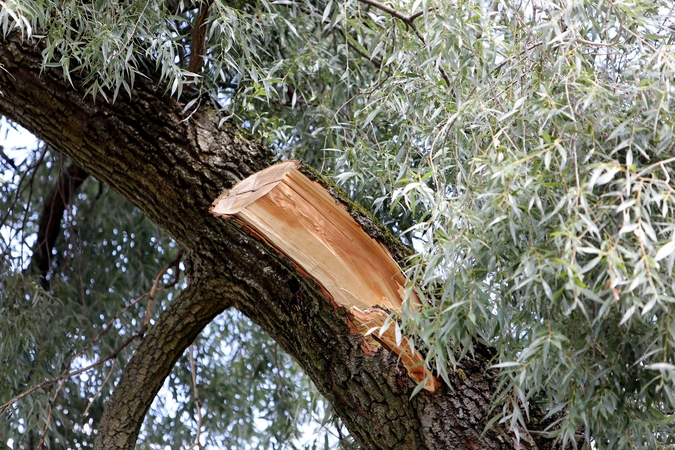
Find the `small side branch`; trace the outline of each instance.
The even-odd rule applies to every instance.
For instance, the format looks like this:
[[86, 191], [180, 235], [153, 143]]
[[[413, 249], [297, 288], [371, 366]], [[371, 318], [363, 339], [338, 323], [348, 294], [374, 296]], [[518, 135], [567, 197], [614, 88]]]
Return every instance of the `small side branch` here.
[[379, 59], [375, 57], [370, 55], [366, 52], [361, 49], [357, 44], [346, 32], [346, 31], [341, 28], [336, 28], [341, 32], [345, 38], [348, 46], [358, 54], [364, 58], [368, 60], [378, 69], [382, 69], [383, 62]]
[[4, 153], [4, 147], [0, 146], [0, 158], [5, 161], [5, 163], [9, 166], [14, 170], [18, 172], [20, 170], [19, 169], [11, 158]]
[[112, 359], [115, 359], [119, 353], [138, 337], [140, 337], [140, 333], [136, 333], [127, 339], [110, 354], [89, 365], [77, 370], [63, 374], [59, 376], [48, 379], [34, 386], [20, 394], [14, 397], [4, 404], [0, 406], [0, 416], [12, 405], [23, 398], [44, 387], [50, 386], [59, 381], [68, 379], [80, 374], [88, 371]]
[[227, 285], [204, 283], [199, 279], [193, 279], [186, 289], [168, 305], [140, 343], [123, 372], [112, 395], [108, 400], [101, 419], [94, 449], [133, 449], [144, 417], [153, 400], [176, 362], [206, 325], [225, 309], [231, 306], [231, 301], [235, 299]]
[[150, 319], [154, 298], [158, 290], [159, 283], [164, 274], [172, 267], [175, 267], [175, 280], [169, 285], [165, 286], [165, 288], [176, 285], [178, 281], [179, 271], [179, 264], [182, 257], [182, 249], [179, 250], [174, 260], [165, 265], [164, 267], [157, 276], [150, 291], [146, 314], [143, 325], [140, 332], [141, 336], [145, 335]]
[[[177, 284], [179, 275], [178, 266], [183, 251], [179, 250], [176, 258], [164, 267], [156, 278], [151, 291], [144, 293], [117, 313], [96, 336], [91, 339], [87, 345], [71, 358], [61, 375], [45, 380], [21, 393], [0, 406], [0, 417], [4, 414], [14, 403], [42, 388], [51, 388], [54, 384], [59, 383], [57, 390], [49, 402], [47, 418], [37, 450], [44, 448], [46, 435], [52, 418], [53, 409], [65, 382], [72, 377], [88, 371], [112, 359], [112, 365], [108, 374], [94, 397], [98, 396], [110, 378], [114, 368], [117, 355], [137, 338], [143, 338], [145, 331], [145, 326], [138, 332], [129, 337], [110, 354], [85, 367], [73, 371], [69, 371], [73, 362], [99, 341], [102, 336], [112, 328], [113, 323], [129, 309], [147, 297], [153, 298], [156, 294]], [[158, 288], [158, 283], [169, 268], [176, 266], [176, 276], [174, 281]], [[87, 412], [93, 402], [93, 398], [82, 416], [86, 416]]]
[[422, 15], [421, 11], [413, 16], [408, 15], [400, 12], [389, 6], [381, 3], [375, 0], [359, 0], [363, 3], [367, 4], [376, 8], [402, 21], [408, 25], [412, 26], [415, 19]]
[[194, 448], [201, 449], [200, 439], [202, 422], [201, 403], [198, 392], [197, 377], [195, 361], [194, 355], [195, 349], [195, 345], [194, 343], [190, 345], [189, 352], [190, 364], [195, 405], [197, 417], [197, 430], [195, 439], [195, 443], [190, 447], [190, 449]]
[[[395, 18], [400, 20], [409, 27], [411, 28], [419, 40], [426, 46], [426, 41], [414, 23], [415, 20], [423, 15], [422, 11], [409, 15], [403, 13], [389, 6], [379, 2], [376, 0], [359, 0], [361, 2], [374, 7], [390, 15]], [[445, 70], [439, 62], [438, 68], [441, 76], [448, 87], [452, 86], [450, 80]]]

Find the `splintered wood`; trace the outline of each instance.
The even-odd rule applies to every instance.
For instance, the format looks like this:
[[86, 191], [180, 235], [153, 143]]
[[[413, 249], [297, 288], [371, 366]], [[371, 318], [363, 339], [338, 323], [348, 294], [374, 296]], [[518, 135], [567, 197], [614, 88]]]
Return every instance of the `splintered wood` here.
[[[303, 272], [315, 280], [336, 303], [347, 310], [351, 319], [362, 334], [375, 327], [381, 327], [388, 315], [382, 308], [400, 315], [404, 296], [405, 280], [398, 265], [384, 245], [368, 236], [340, 202], [336, 200], [319, 184], [311, 180], [299, 171], [297, 162], [289, 161], [274, 165], [243, 180], [230, 190], [223, 193], [213, 204], [211, 211], [214, 215], [239, 221], [254, 234], [266, 241], [291, 260]], [[424, 389], [433, 392], [438, 382], [424, 365], [422, 356], [411, 351], [407, 340], [403, 336], [400, 347], [396, 345], [395, 328], [393, 324], [381, 335], [378, 330], [371, 334], [374, 339], [399, 355], [410, 376], [418, 382], [426, 381]]]

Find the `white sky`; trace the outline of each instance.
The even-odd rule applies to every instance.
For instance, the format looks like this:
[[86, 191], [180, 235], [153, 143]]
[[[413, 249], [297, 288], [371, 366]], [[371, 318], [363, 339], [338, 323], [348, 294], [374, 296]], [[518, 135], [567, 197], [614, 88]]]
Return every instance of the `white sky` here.
[[[29, 132], [20, 126], [9, 123], [5, 117], [0, 117], [0, 144], [4, 149], [5, 154], [14, 160], [17, 165], [25, 158], [26, 150], [34, 149], [39, 141]], [[8, 175], [5, 172], [3, 176]]]

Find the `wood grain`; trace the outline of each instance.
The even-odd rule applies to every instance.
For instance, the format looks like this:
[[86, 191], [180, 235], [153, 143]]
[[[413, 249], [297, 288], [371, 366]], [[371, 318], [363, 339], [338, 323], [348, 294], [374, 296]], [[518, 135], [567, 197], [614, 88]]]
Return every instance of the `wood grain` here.
[[[211, 211], [214, 215], [236, 220], [277, 249], [317, 282], [337, 305], [346, 309], [356, 328], [364, 335], [376, 327], [382, 327], [390, 312], [400, 317], [404, 304], [406, 281], [400, 268], [384, 245], [368, 236], [340, 202], [336, 201], [323, 187], [302, 174], [296, 161], [287, 161], [272, 166], [249, 177], [222, 194], [213, 204]], [[397, 345], [394, 323], [383, 332], [374, 331], [372, 337], [400, 357], [410, 376], [418, 382], [425, 382], [425, 389], [434, 392], [437, 382], [426, 367], [420, 354], [412, 351], [406, 337], [401, 337]]]

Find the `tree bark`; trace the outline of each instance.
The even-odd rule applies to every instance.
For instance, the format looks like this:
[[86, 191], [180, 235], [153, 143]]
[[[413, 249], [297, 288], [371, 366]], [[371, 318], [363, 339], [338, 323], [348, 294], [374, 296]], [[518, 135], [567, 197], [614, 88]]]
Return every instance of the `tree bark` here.
[[[216, 113], [204, 109], [185, 119], [181, 104], [165, 95], [166, 91], [139, 76], [131, 99], [120, 96], [113, 105], [82, 96], [84, 91], [76, 74], [72, 74], [74, 89], [57, 70], [40, 68], [42, 57], [39, 45], [13, 34], [0, 43], [0, 112], [43, 139], [93, 176], [101, 180], [137, 206], [181, 245], [191, 262], [190, 287], [165, 310], [135, 352], [106, 407], [95, 449], [133, 449], [144, 417], [156, 393], [178, 357], [205, 325], [231, 304], [252, 319], [295, 358], [334, 407], [358, 442], [366, 449], [477, 449], [550, 448], [546, 440], [535, 444], [527, 435], [516, 445], [514, 435], [498, 424], [485, 433], [484, 428], [491, 415], [489, 404], [497, 384], [492, 372], [488, 370], [489, 350], [462, 360], [462, 375], [451, 376], [452, 387], [444, 384], [432, 394], [423, 391], [411, 399], [414, 384], [394, 354], [383, 348], [371, 353], [343, 310], [326, 298], [318, 285], [298, 271], [292, 262], [236, 224], [212, 216], [208, 211], [212, 201], [238, 181], [268, 166], [272, 154], [246, 139], [234, 126], [226, 124], [219, 128]], [[351, 211], [371, 237], [382, 239], [385, 233], [364, 215]], [[401, 253], [389, 243], [393, 255]], [[530, 428], [541, 429], [535, 419]]]

